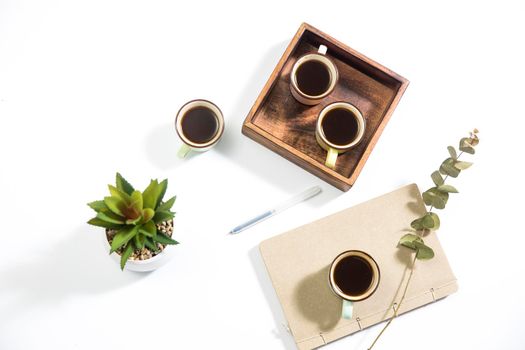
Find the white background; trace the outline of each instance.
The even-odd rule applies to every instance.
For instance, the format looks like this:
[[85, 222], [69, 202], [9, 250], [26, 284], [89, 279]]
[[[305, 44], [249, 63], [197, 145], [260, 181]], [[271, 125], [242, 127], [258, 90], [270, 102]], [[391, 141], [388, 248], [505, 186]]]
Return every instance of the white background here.
[[[474, 166], [451, 181], [460, 191], [441, 214], [442, 228], [438, 233], [461, 287], [457, 294], [397, 319], [376, 349], [525, 349], [523, 189], [523, 130], [525, 5], [516, 1], [481, 2], [441, 1], [427, 7], [420, 2], [300, 2], [148, 1], [0, 1], [0, 350], [55, 349], [294, 349], [293, 341], [282, 326], [283, 316], [256, 246], [266, 238], [416, 181], [424, 189], [431, 185], [429, 175], [447, 155], [446, 148], [476, 126], [482, 131]], [[240, 134], [241, 124], [292, 36], [304, 20], [412, 81], [353, 189], [344, 194]], [[101, 230], [84, 224], [93, 214], [85, 203], [103, 197], [117, 170], [140, 189], [152, 178], [169, 178], [168, 195], [178, 194], [175, 238], [181, 242], [169, 264], [151, 274], [122, 273], [101, 245]], [[179, 144], [173, 126], [174, 114], [186, 100], [206, 97], [221, 106], [228, 124], [223, 140], [214, 150], [180, 161], [175, 156]], [[324, 189], [323, 194], [236, 236], [225, 235], [233, 226], [316, 183]], [[377, 326], [328, 345], [325, 349], [365, 349], [381, 328]]]

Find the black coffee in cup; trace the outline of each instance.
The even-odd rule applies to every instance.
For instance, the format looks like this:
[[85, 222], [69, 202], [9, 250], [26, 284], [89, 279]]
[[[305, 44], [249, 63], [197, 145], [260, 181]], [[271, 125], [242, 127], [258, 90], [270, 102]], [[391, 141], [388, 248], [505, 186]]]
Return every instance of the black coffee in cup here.
[[374, 277], [374, 272], [369, 262], [360, 256], [351, 255], [343, 258], [336, 265], [333, 272], [333, 279], [335, 284], [340, 290], [344, 294], [351, 297], [358, 297], [364, 294], [371, 287]]
[[353, 142], [358, 135], [359, 125], [356, 115], [348, 109], [344, 108], [336, 108], [327, 112], [322, 121], [321, 126], [326, 140], [335, 145], [344, 146]]
[[219, 130], [219, 124], [218, 119], [214, 112], [209, 108], [201, 106], [197, 106], [189, 110], [182, 116], [181, 127], [184, 136], [190, 141], [197, 144], [203, 144], [213, 139]]
[[298, 89], [305, 94], [311, 96], [318, 96], [323, 94], [329, 89], [331, 82], [330, 72], [327, 65], [317, 60], [310, 60], [303, 63], [297, 68], [296, 76]]

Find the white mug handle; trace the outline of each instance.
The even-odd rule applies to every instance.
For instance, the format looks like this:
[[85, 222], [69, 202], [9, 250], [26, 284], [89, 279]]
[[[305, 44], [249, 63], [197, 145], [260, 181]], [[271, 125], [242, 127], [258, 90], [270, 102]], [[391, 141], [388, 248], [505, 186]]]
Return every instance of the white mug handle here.
[[343, 299], [342, 308], [342, 317], [345, 319], [350, 319], [352, 318], [353, 310], [353, 303], [354, 302]]
[[318, 51], [319, 54], [326, 55], [327, 49], [328, 48], [324, 45], [320, 45]]

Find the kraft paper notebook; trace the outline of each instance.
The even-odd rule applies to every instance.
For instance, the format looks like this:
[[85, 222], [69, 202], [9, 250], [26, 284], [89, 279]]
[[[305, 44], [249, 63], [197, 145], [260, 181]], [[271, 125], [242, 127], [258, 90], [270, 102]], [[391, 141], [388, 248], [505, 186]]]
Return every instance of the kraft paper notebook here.
[[[394, 302], [399, 300], [409, 272], [407, 266], [411, 259], [411, 251], [403, 247], [397, 248], [398, 239], [410, 229], [410, 223], [426, 211], [417, 185], [412, 184], [392, 192], [264, 241], [260, 245], [260, 251], [298, 349], [302, 350], [313, 349], [387, 319], [393, 314]], [[361, 250], [370, 254], [378, 263], [381, 275], [380, 283], [375, 293], [366, 300], [355, 303], [352, 320], [341, 319], [341, 299], [334, 295], [328, 284], [328, 271], [330, 263], [339, 253], [351, 249]], [[435, 257], [428, 261], [418, 261], [406, 298], [400, 309], [400, 314], [449, 295], [457, 290], [457, 282], [435, 233], [424, 238], [426, 243], [434, 249]]]

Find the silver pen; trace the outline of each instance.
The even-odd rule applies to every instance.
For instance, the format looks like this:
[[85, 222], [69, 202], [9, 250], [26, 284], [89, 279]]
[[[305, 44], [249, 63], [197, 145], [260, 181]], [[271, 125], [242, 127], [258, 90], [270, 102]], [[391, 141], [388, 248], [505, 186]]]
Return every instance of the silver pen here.
[[231, 230], [228, 234], [237, 234], [285, 210], [320, 193], [322, 191], [319, 186], [315, 186], [311, 188], [297, 195], [296, 195], [272, 209], [269, 210], [239, 225]]

